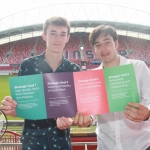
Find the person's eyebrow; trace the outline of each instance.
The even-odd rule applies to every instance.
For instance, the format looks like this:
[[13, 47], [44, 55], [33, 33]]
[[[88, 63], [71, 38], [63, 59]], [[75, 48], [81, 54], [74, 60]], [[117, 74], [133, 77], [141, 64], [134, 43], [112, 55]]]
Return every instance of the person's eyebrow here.
[[106, 38], [102, 41], [106, 41], [111, 39], [108, 37]]
[[[50, 30], [51, 33], [56, 32], [54, 33], [58, 32], [55, 30]], [[64, 34], [68, 34], [64, 31], [62, 31], [61, 34], [63, 33]]]
[[[107, 41], [111, 40], [109, 37], [106, 38], [102, 41], [106, 41], [109, 40]], [[100, 42], [98, 41], [99, 42], [95, 42], [94, 45]]]
[[50, 32], [57, 32], [54, 30], [50, 30]]
[[94, 45], [100, 43], [98, 42], [94, 42]]
[[67, 34], [67, 32], [63, 31], [60, 33]]

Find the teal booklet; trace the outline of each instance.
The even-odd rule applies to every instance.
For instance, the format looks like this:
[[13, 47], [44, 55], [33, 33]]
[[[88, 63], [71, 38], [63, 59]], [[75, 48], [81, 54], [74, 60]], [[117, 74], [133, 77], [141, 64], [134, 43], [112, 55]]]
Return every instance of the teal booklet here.
[[130, 102], [139, 102], [139, 97], [133, 64], [128, 64], [130, 65], [126, 65], [109, 68], [96, 70], [92, 70], [79, 72], [73, 72], [51, 73], [41, 74], [24, 76], [12, 77], [9, 78], [10, 88], [11, 94], [13, 99], [17, 101], [18, 104], [16, 108], [17, 116], [22, 118], [29, 119], [36, 119], [56, 118], [64, 116], [67, 117], [74, 117], [77, 112], [81, 112], [86, 115], [95, 114], [102, 114], [112, 112], [122, 111], [125, 110], [125, 106]]

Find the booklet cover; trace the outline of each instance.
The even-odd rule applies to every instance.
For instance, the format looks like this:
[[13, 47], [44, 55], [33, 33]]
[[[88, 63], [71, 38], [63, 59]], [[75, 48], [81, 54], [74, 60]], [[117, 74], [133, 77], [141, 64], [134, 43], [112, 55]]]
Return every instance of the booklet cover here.
[[84, 115], [98, 114], [107, 113], [109, 112], [109, 108], [108, 104], [106, 88], [105, 84], [104, 73], [102, 69], [100, 70], [93, 70], [81, 72], [75, 72], [74, 75], [75, 91], [76, 95], [77, 107], [79, 112], [83, 112]]
[[76, 100], [74, 86], [73, 73], [71, 72], [69, 73], [55, 73], [43, 74], [44, 88], [43, 87], [45, 94], [46, 108], [47, 114], [47, 118], [56, 118], [64, 116], [67, 117], [74, 117], [77, 111]]
[[17, 101], [18, 104], [16, 109], [18, 117], [29, 119], [36, 119], [56, 118], [64, 116], [67, 117], [74, 117], [77, 111], [81, 112], [85, 115], [100, 114], [112, 112], [123, 111], [128, 102], [139, 102], [139, 96], [136, 81], [133, 65], [129, 64], [130, 65], [119, 66], [111, 68], [102, 69], [79, 72], [73, 72], [51, 73], [13, 77], [9, 77], [10, 89], [13, 99]]
[[41, 74], [37, 75], [15, 77], [11, 77], [9, 78], [11, 93], [13, 99], [17, 101], [18, 104], [16, 108], [17, 116], [22, 118], [31, 119], [42, 119], [47, 118], [46, 111], [46, 105], [44, 100], [45, 98], [43, 86], [43, 78]]
[[130, 102], [135, 102], [139, 103], [140, 100], [138, 91], [137, 86], [135, 74], [133, 64], [128, 64], [130, 65], [125, 65], [117, 67], [109, 68], [104, 69], [104, 73], [106, 86], [108, 99], [109, 106], [110, 112], [114, 112], [121, 111], [125, 110], [125, 106]]

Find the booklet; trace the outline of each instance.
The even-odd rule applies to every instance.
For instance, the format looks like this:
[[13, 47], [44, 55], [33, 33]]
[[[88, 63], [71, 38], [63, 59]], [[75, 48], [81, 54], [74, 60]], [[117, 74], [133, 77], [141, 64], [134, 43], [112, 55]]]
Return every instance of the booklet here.
[[67, 117], [74, 117], [77, 112], [81, 112], [85, 115], [98, 114], [121, 111], [125, 110], [125, 106], [130, 102], [139, 102], [139, 97], [135, 75], [133, 65], [129, 64], [130, 65], [119, 66], [111, 68], [78, 72], [72, 72], [50, 73], [33, 75], [13, 77], [9, 77], [10, 88], [11, 94], [13, 99], [17, 101], [18, 104], [16, 108], [17, 116], [23, 118], [28, 119], [32, 119], [36, 120], [50, 118], [56, 118], [64, 116]]

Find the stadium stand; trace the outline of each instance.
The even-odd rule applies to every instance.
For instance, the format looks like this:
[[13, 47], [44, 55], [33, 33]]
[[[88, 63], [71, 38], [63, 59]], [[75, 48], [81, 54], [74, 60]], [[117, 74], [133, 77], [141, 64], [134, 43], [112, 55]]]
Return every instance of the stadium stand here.
[[45, 41], [43, 41], [42, 37], [38, 37], [37, 42], [37, 46], [35, 48], [36, 52], [36, 56], [37, 55], [41, 54], [44, 50], [45, 52], [45, 47], [46, 49], [45, 44], [46, 46]]
[[127, 38], [126, 36], [125, 39], [128, 44], [130, 50], [132, 50], [131, 52], [135, 59], [138, 59], [146, 62], [147, 63], [149, 62], [150, 54], [150, 42], [146, 40], [142, 39], [133, 38], [129, 37]]
[[5, 58], [6, 60], [9, 55], [9, 53], [12, 47], [13, 43], [12, 41], [11, 43], [7, 43], [0, 46], [0, 64], [5, 64]]
[[33, 50], [35, 43], [35, 38], [30, 38], [32, 39], [26, 39], [19, 41], [16, 42], [12, 50], [12, 54], [8, 57], [5, 63], [8, 64], [21, 64], [19, 63], [23, 61], [22, 60], [26, 58], [31, 57], [30, 53], [31, 51], [32, 50]]
[[[28, 57], [32, 57], [32, 56], [41, 54], [45, 49], [45, 43], [42, 38], [43, 37], [33, 37], [35, 38], [26, 39], [1, 45], [0, 46], [0, 52], [1, 50], [0, 57], [0, 65], [14, 65], [12, 66], [18, 65], [22, 62], [22, 60]], [[119, 46], [117, 50], [119, 54], [131, 59], [139, 59], [144, 61], [149, 64], [150, 62], [150, 41], [145, 40], [131, 37], [123, 36], [119, 36]], [[83, 50], [84, 62], [85, 60], [87, 65], [93, 64], [90, 62], [99, 62], [99, 59], [96, 58], [92, 48], [88, 41], [88, 35], [84, 37], [79, 38], [78, 36], [73, 36], [75, 35], [71, 34], [70, 40], [66, 45], [64, 49], [64, 56], [74, 62], [81, 64], [82, 59], [81, 56], [80, 45], [83, 45]], [[14, 68], [17, 69], [19, 68], [18, 66]], [[8, 70], [13, 68], [13, 66], [12, 68], [8, 68]], [[92, 56], [94, 57], [92, 59], [91, 55]]]
[[126, 50], [127, 49], [126, 44], [123, 39], [124, 39], [124, 36], [119, 36], [118, 40], [119, 46], [117, 50]]

